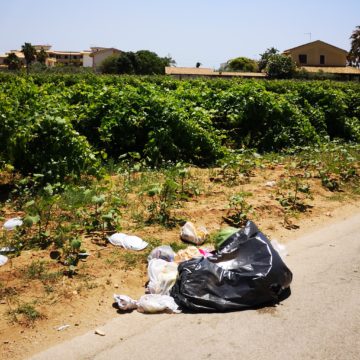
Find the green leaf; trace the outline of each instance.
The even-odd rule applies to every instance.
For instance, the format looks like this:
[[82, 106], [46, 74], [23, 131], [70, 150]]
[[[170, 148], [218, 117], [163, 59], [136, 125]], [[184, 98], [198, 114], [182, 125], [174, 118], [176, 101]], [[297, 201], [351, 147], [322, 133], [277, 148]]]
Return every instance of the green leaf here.
[[34, 224], [38, 223], [40, 220], [40, 216], [38, 215], [34, 215], [36, 216], [26, 216], [23, 220], [25, 226], [30, 227]]

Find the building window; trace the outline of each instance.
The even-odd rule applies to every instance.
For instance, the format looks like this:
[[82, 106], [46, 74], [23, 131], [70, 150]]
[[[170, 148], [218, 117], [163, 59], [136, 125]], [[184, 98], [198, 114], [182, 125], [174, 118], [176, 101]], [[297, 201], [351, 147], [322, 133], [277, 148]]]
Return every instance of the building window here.
[[307, 55], [303, 54], [300, 54], [299, 57], [299, 63], [302, 64], [307, 64]]
[[320, 55], [320, 65], [325, 65], [325, 55]]

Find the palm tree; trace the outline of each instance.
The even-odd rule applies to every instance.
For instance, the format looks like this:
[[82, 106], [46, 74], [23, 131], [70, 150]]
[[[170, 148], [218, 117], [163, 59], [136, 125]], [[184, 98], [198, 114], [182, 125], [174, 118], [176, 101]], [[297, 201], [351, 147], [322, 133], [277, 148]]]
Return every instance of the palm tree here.
[[36, 50], [34, 46], [30, 43], [26, 43], [26, 41], [23, 46], [22, 44], [22, 48], [21, 52], [24, 54], [26, 65], [27, 73], [29, 73], [29, 68], [32, 62], [35, 60], [36, 56]]
[[351, 48], [349, 53], [349, 57], [351, 65], [353, 65], [353, 64], [357, 67], [359, 66], [360, 62], [360, 26], [357, 26], [350, 37], [351, 41]]
[[48, 55], [42, 46], [41, 49], [37, 52], [36, 57], [38, 62], [44, 65], [45, 65], [46, 60], [48, 56]]

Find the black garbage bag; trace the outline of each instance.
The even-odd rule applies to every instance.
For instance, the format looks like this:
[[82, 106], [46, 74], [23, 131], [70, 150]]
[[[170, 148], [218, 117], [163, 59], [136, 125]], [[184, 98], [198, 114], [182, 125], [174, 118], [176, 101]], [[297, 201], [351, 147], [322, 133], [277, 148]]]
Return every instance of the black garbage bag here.
[[248, 221], [245, 227], [229, 237], [212, 256], [205, 258], [197, 258], [181, 263], [178, 268], [179, 275], [176, 282], [171, 291], [171, 295], [182, 309], [194, 311], [226, 311], [239, 310], [264, 304], [278, 302], [286, 293], [290, 293], [289, 286], [292, 280], [292, 274], [264, 234], [260, 232], [253, 222]]

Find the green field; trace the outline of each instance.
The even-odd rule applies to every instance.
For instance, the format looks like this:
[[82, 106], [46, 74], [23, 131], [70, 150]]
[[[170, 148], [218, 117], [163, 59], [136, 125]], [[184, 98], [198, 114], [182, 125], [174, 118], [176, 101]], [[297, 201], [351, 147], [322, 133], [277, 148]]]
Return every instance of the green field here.
[[49, 180], [58, 180], [70, 175], [96, 174], [109, 159], [116, 163], [127, 154], [143, 159], [151, 166], [158, 166], [164, 163], [182, 161], [200, 166], [214, 165], [232, 150], [251, 148], [260, 152], [279, 151], [291, 147], [318, 144], [337, 138], [347, 141], [360, 142], [360, 85], [355, 83], [345, 83], [326, 81], [312, 81], [196, 80], [180, 81], [165, 77], [107, 76], [84, 75], [34, 75], [29, 77], [1, 74], [0, 81], [0, 164], [11, 166], [23, 175], [41, 173]]

